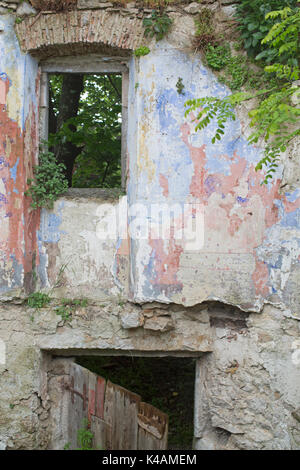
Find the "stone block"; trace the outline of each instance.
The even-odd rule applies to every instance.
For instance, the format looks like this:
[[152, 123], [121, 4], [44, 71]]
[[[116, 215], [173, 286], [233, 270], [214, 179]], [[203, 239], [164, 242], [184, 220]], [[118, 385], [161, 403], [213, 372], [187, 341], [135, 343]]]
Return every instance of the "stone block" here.
[[142, 314], [138, 311], [134, 311], [130, 312], [122, 313], [120, 318], [122, 327], [125, 329], [137, 328], [143, 325], [144, 321]]
[[156, 331], [161, 332], [166, 332], [171, 330], [175, 328], [174, 323], [171, 317], [157, 317], [153, 317], [145, 320], [144, 328], [148, 330]]

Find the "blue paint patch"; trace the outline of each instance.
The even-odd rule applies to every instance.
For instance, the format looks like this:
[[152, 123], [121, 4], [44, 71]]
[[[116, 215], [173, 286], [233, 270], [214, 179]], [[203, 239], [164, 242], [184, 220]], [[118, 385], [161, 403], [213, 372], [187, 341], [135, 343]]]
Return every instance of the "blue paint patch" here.
[[5, 203], [6, 205], [8, 202], [8, 201], [6, 197], [3, 193], [0, 193], [0, 201]]
[[49, 212], [42, 208], [41, 217], [40, 229], [38, 232], [38, 240], [45, 242], [52, 243], [56, 243], [60, 240], [61, 234], [66, 232], [58, 230], [62, 220], [60, 216], [56, 214]]
[[242, 204], [247, 203], [249, 199], [247, 198], [243, 198], [239, 196], [236, 198], [239, 203]]
[[290, 202], [292, 203], [296, 201], [300, 196], [300, 190], [299, 188], [297, 189], [292, 193], [285, 193], [286, 199]]
[[294, 211], [289, 213], [283, 214], [282, 218], [280, 222], [280, 225], [285, 227], [288, 228], [295, 228], [300, 229], [300, 209], [298, 209]]
[[10, 172], [11, 177], [14, 181], [14, 183], [16, 183], [17, 171], [18, 166], [19, 162], [19, 156], [14, 166], [9, 170]]

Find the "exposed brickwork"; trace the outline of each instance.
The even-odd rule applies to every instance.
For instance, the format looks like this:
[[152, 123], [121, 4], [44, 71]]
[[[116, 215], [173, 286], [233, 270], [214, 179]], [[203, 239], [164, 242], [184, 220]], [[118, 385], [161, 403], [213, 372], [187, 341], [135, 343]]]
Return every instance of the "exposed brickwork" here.
[[42, 58], [51, 55], [59, 56], [69, 54], [77, 54], [83, 52], [95, 52], [105, 46], [123, 50], [133, 50], [141, 45], [143, 38], [144, 30], [141, 19], [125, 17], [117, 12], [110, 12], [99, 10], [86, 10], [82, 11], [74, 11], [52, 14], [44, 14], [37, 18], [30, 17], [15, 26], [22, 50], [38, 56]]

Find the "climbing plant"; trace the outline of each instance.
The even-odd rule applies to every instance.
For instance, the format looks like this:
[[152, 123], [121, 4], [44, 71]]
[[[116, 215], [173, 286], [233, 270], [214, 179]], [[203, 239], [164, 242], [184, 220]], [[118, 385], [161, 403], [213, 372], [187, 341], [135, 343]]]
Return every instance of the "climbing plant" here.
[[34, 177], [27, 180], [29, 187], [25, 194], [32, 199], [31, 206], [35, 209], [42, 207], [51, 209], [55, 200], [68, 189], [68, 184], [64, 174], [65, 167], [62, 163], [58, 163], [55, 154], [49, 151], [41, 151], [39, 155], [39, 164], [34, 167]]
[[[285, 151], [291, 141], [300, 135], [299, 120], [300, 112], [299, 105], [300, 91], [295, 81], [299, 79], [299, 51], [300, 9], [294, 10], [289, 7], [270, 12], [266, 15], [266, 21], [270, 18], [276, 21], [269, 30], [261, 42], [262, 46], [267, 45], [268, 50], [272, 51], [273, 62], [265, 67], [265, 72], [276, 76], [279, 80], [275, 86], [267, 86], [263, 89], [255, 92], [237, 92], [228, 96], [223, 99], [208, 97], [190, 100], [185, 103], [187, 108], [185, 115], [195, 112], [197, 121], [196, 130], [200, 130], [206, 127], [214, 118], [217, 123], [217, 129], [212, 141], [220, 140], [225, 131], [225, 125], [226, 121], [235, 119], [234, 106], [248, 100], [255, 98], [259, 100], [258, 106], [249, 112], [250, 125], [254, 129], [248, 139], [248, 143], [256, 143], [263, 140], [266, 144], [263, 158], [258, 162], [256, 169], [262, 169], [265, 165], [267, 168], [264, 183], [268, 181], [276, 170], [281, 153]], [[284, 61], [280, 61], [284, 56]]]

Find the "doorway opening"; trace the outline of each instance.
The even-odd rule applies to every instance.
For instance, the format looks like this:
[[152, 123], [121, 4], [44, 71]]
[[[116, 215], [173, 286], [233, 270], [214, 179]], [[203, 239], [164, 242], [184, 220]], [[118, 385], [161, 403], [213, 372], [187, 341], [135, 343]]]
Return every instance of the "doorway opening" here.
[[193, 426], [194, 416], [194, 403], [195, 369], [196, 359], [189, 357], [161, 357], [97, 356], [85, 357], [76, 357], [76, 363], [96, 374], [132, 392], [141, 396], [143, 401], [153, 406], [168, 415], [168, 449], [187, 450], [192, 449], [194, 430]]

